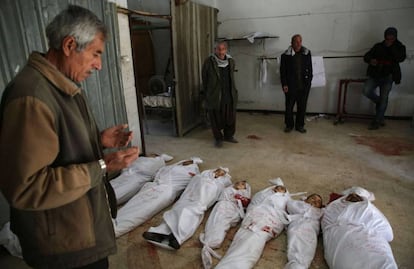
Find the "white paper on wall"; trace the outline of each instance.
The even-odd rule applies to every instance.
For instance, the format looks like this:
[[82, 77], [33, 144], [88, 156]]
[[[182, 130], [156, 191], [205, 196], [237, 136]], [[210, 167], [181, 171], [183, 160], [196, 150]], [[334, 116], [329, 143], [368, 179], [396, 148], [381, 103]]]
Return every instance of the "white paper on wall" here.
[[313, 80], [312, 78], [312, 81], [311, 88], [319, 87], [323, 87], [326, 85], [326, 81], [324, 68], [323, 57], [321, 56], [312, 56]]
[[263, 59], [265, 58], [261, 59], [260, 72], [260, 87], [261, 89], [263, 85], [267, 83], [267, 59]]

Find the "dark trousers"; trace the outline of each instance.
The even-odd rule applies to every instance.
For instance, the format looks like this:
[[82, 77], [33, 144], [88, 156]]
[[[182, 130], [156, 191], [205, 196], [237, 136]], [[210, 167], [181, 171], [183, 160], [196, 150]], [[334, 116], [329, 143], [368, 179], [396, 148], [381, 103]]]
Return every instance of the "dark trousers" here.
[[230, 138], [234, 136], [236, 127], [236, 111], [232, 104], [224, 104], [220, 106], [220, 110], [208, 110], [208, 113], [213, 134], [214, 138], [217, 140], [223, 140], [223, 138]]
[[[393, 81], [391, 75], [381, 78], [370, 78], [365, 82], [364, 91], [364, 95], [368, 97], [373, 102], [376, 104], [376, 112], [375, 121], [379, 123], [384, 123], [384, 117], [387, 107], [389, 94], [392, 88]], [[379, 87], [379, 96], [376, 92], [377, 87]]]
[[[75, 267], [71, 269], [108, 269], [109, 267], [108, 258], [106, 257], [102, 259], [90, 264], [83, 266], [79, 267]], [[49, 267], [47, 268], [59, 269], [65, 266], [57, 266], [55, 267]], [[37, 268], [36, 266], [35, 268]], [[44, 268], [43, 266], [42, 268]]]
[[109, 267], [108, 259], [107, 257], [105, 258], [85, 266], [74, 268], [75, 269], [108, 269]]
[[[297, 129], [303, 128], [305, 124], [305, 120], [304, 122], [306, 111], [307, 101], [309, 93], [309, 90], [291, 91], [290, 89], [285, 95], [285, 123], [286, 127], [291, 128], [295, 127]], [[296, 103], [297, 110], [296, 115], [296, 119], [294, 120], [293, 108]]]

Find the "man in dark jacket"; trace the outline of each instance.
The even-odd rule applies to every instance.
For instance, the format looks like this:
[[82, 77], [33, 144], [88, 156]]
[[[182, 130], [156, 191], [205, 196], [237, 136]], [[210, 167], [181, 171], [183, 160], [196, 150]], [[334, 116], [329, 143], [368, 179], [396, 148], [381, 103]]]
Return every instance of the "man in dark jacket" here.
[[110, 208], [116, 208], [113, 191], [107, 181], [106, 174], [125, 168], [137, 158], [139, 151], [137, 147], [120, 150], [104, 155], [103, 148], [117, 148], [126, 146], [132, 140], [132, 133], [124, 130], [128, 125], [119, 125], [99, 132], [80, 85], [93, 71], [101, 69], [101, 56], [105, 47], [106, 29], [103, 23], [90, 11], [78, 6], [70, 6], [56, 16], [46, 29], [46, 35], [49, 41], [49, 49], [46, 54], [35, 52], [31, 54], [25, 67], [8, 85], [3, 94], [0, 106], [0, 169], [2, 173], [0, 180], [0, 188], [10, 205], [10, 216], [11, 230], [18, 236], [22, 249], [23, 257], [27, 264], [35, 268], [108, 268], [108, 256], [117, 250], [111, 217]]
[[[367, 80], [364, 87], [364, 95], [368, 97], [376, 106], [376, 114], [374, 119], [369, 125], [368, 129], [373, 130], [377, 129], [381, 126], [384, 126], [384, 116], [388, 103], [388, 96], [391, 90], [393, 82], [396, 84], [400, 84], [401, 78], [401, 71], [399, 63], [405, 60], [406, 56], [406, 48], [397, 38], [397, 29], [393, 27], [388, 27], [384, 33], [384, 41], [376, 44], [365, 54], [364, 61], [369, 64], [367, 70], [368, 79]], [[379, 88], [379, 95], [375, 93], [378, 86]]]
[[[302, 46], [302, 37], [296, 33], [291, 40], [291, 46], [281, 55], [280, 73], [282, 88], [285, 95], [285, 127], [284, 131], [288, 133], [292, 131], [293, 127], [300, 133], [306, 133], [304, 118], [305, 118], [307, 102], [313, 76], [311, 54], [310, 50]], [[296, 102], [297, 109], [296, 118], [294, 121], [293, 108]]]
[[215, 49], [215, 53], [208, 57], [204, 62], [202, 70], [203, 90], [201, 94], [204, 99], [214, 138], [215, 138], [215, 147], [222, 147], [222, 141], [234, 143], [239, 143], [234, 137], [236, 126], [236, 108], [238, 95], [234, 80], [235, 63], [231, 56], [227, 54], [227, 44], [224, 40], [216, 44]]

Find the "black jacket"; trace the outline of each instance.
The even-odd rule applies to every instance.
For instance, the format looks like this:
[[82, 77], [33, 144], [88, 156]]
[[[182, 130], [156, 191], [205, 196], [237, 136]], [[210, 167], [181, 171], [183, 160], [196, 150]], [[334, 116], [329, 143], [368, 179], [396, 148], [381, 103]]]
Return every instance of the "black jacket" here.
[[[222, 79], [220, 73], [219, 68], [213, 56], [210, 56], [205, 59], [202, 69], [202, 81], [203, 89], [201, 93], [202, 98], [204, 98], [206, 107], [208, 109], [219, 109], [221, 104], [222, 84]], [[233, 103], [233, 109], [236, 110], [238, 99], [238, 92], [235, 86], [234, 78], [235, 66], [235, 62], [232, 57], [228, 59], [230, 69], [231, 91]]]
[[[392, 78], [395, 83], [399, 84], [401, 80], [401, 71], [399, 63], [405, 60], [406, 56], [406, 49], [404, 45], [397, 39], [392, 46], [386, 47], [384, 41], [376, 44], [366, 53], [364, 57], [364, 61], [369, 64], [367, 70], [367, 75], [372, 78], [378, 78], [385, 77], [392, 74]], [[368, 63], [373, 59], [378, 60], [378, 64], [374, 66]]]
[[[295, 74], [295, 68], [293, 58], [293, 50], [290, 46], [289, 49], [284, 52], [281, 57], [280, 71], [280, 75], [282, 87], [287, 86], [289, 87], [289, 91], [293, 90], [297, 90], [298, 85]], [[302, 46], [300, 53], [302, 58], [302, 84], [305, 90], [309, 90], [311, 86], [311, 82], [313, 77], [312, 63], [311, 54], [310, 50]]]

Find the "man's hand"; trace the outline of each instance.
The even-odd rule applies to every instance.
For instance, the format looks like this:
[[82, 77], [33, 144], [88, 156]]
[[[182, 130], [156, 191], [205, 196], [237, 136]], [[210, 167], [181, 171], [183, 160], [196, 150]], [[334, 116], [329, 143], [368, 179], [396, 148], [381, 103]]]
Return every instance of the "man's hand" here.
[[283, 88], [282, 88], [284, 93], [287, 93], [288, 91], [288, 86], [283, 86]]
[[371, 59], [370, 61], [370, 65], [375, 66], [379, 63], [378, 62], [376, 59]]
[[127, 149], [107, 154], [103, 158], [106, 164], [108, 173], [109, 172], [118, 171], [123, 169], [127, 167], [135, 160], [136, 160], [139, 154], [139, 148], [137, 147], [132, 147]]
[[104, 147], [107, 148], [123, 147], [127, 146], [130, 141], [132, 140], [133, 136], [132, 131], [123, 131], [129, 126], [126, 124], [122, 124], [106, 129], [101, 132], [101, 140]]

